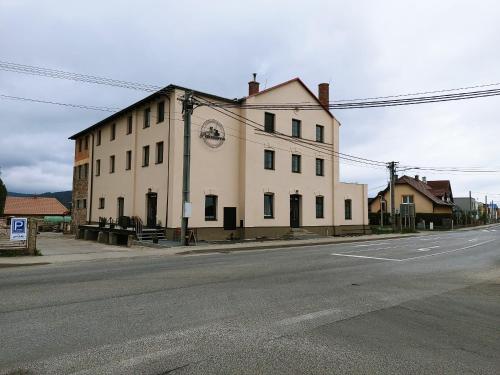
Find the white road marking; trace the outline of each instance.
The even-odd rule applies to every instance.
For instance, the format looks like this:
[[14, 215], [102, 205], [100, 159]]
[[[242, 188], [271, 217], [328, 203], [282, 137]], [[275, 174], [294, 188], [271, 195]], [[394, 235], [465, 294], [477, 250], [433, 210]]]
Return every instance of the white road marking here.
[[475, 239], [469, 239], [468, 242], [477, 242], [477, 238], [473, 238]]
[[306, 314], [301, 315], [294, 317], [284, 319], [279, 321], [278, 324], [282, 325], [286, 325], [295, 324], [305, 321], [314, 319], [329, 315], [336, 313], [337, 313], [341, 310], [335, 309], [327, 309], [329, 310], [324, 310]]
[[430, 247], [417, 249], [417, 251], [430, 251], [430, 250], [435, 248], [439, 248], [441, 246], [432, 246]]
[[398, 261], [404, 261], [416, 259], [433, 256], [450, 253], [458, 251], [476, 247], [495, 241], [496, 240], [488, 240], [490, 241], [486, 241], [472, 245], [457, 249], [450, 250], [436, 253], [428, 254], [420, 256], [413, 257], [401, 259]]
[[364, 244], [356, 245], [352, 247], [366, 247], [370, 246], [385, 245], [390, 244], [388, 243], [383, 243], [375, 242], [377, 243]]
[[398, 261], [402, 261], [399, 259], [387, 258], [377, 257], [363, 256], [359, 255], [347, 254], [337, 253], [333, 253], [330, 255], [339, 256], [350, 257], [359, 258], [374, 259], [379, 260]]

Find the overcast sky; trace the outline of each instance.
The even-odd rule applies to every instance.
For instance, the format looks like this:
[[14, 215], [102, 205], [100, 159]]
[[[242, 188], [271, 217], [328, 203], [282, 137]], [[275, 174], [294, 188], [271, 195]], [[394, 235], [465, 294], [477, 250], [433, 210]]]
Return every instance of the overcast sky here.
[[[252, 71], [257, 73], [262, 88], [299, 76], [315, 93], [319, 82], [331, 82], [331, 100], [406, 93], [500, 82], [500, 2], [492, 1], [305, 1], [46, 1], [0, 0], [0, 60], [157, 85], [177, 84], [231, 98], [245, 96]], [[340, 151], [372, 159], [416, 165], [500, 168], [499, 136], [500, 96], [466, 101], [377, 109], [339, 110], [333, 113], [341, 122]], [[10, 191], [37, 193], [71, 189], [73, 146], [69, 136], [105, 117], [107, 113], [0, 99], [0, 164], [4, 181]], [[98, 106], [123, 107], [147, 95], [142, 92], [0, 71], [0, 94]], [[500, 202], [500, 174], [470, 175], [419, 172], [429, 179], [450, 179], [455, 196], [473, 195], [484, 201], [485, 192]], [[387, 171], [341, 164], [341, 180], [368, 183], [370, 196], [386, 183]]]

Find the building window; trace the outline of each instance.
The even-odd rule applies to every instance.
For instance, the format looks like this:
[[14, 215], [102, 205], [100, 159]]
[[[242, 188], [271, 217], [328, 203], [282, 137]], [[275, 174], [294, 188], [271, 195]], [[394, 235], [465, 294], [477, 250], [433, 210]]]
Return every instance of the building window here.
[[143, 147], [142, 161], [142, 165], [143, 167], [147, 167], [149, 164], [149, 145]]
[[165, 102], [163, 101], [157, 103], [157, 123], [160, 123], [164, 121], [165, 106]]
[[80, 165], [78, 167], [78, 179], [82, 179], [83, 177], [82, 178], [83, 172], [82, 167], [84, 166]]
[[324, 126], [318, 125], [316, 125], [316, 141], [319, 142], [323, 143], [324, 141]]
[[132, 159], [132, 151], [130, 150], [126, 152], [126, 170], [130, 170], [131, 169]]
[[319, 176], [324, 176], [324, 159], [322, 159], [316, 158], [316, 175]]
[[110, 156], [110, 173], [114, 173], [115, 171], [115, 155], [111, 155], [113, 156]]
[[143, 128], [149, 128], [150, 126], [150, 109], [149, 107], [145, 109], [144, 110], [144, 121]]
[[274, 194], [272, 193], [265, 193], [264, 196], [264, 218], [274, 218]]
[[352, 220], [352, 200], [350, 199], [346, 199], [345, 202], [345, 220]]
[[82, 208], [86, 209], [87, 207], [87, 201], [88, 200], [84, 199], [82, 201]]
[[87, 136], [89, 135], [85, 136], [84, 147], [85, 150], [88, 150], [89, 146], [89, 136]]
[[264, 150], [264, 168], [270, 170], [274, 170], [275, 168], [275, 152], [272, 150]]
[[322, 196], [316, 196], [316, 218], [324, 218], [324, 197]]
[[156, 164], [160, 164], [163, 163], [164, 146], [164, 142], [157, 142], [156, 145]]
[[96, 143], [97, 146], [101, 145], [101, 130], [100, 128], [97, 132], [97, 136]]
[[292, 172], [295, 173], [301, 173], [301, 155], [293, 154], [292, 155]]
[[215, 195], [206, 195], [205, 198], [205, 220], [208, 221], [213, 221], [217, 220], [217, 196]]
[[100, 209], [104, 209], [105, 205], [105, 198], [99, 198], [99, 204], [98, 208]]
[[115, 140], [116, 136], [116, 123], [113, 123], [111, 126], [111, 132], [110, 139], [111, 141]]
[[133, 123], [132, 116], [128, 116], [127, 119], [127, 133], [126, 133], [127, 135], [132, 133], [132, 127]]
[[78, 151], [81, 152], [82, 152], [83, 142], [84, 141], [80, 138], [78, 141]]
[[292, 119], [292, 137], [300, 138], [301, 136], [301, 121], [296, 119]]
[[414, 203], [413, 195], [403, 195], [402, 198], [402, 203], [407, 204]]
[[275, 131], [275, 114], [271, 113], [265, 112], [265, 122], [264, 131], [270, 133], [274, 133]]
[[84, 172], [83, 173], [84, 179], [87, 179], [88, 177], [88, 172], [89, 168], [88, 167], [88, 163], [86, 163], [85, 165], [84, 163], [83, 170]]
[[79, 209], [80, 207], [80, 201], [78, 198], [75, 203], [76, 203], [76, 208]]
[[99, 159], [96, 160], [96, 165], [95, 170], [96, 168], [96, 174], [95, 174], [96, 176], [100, 176], [101, 166], [101, 160]]

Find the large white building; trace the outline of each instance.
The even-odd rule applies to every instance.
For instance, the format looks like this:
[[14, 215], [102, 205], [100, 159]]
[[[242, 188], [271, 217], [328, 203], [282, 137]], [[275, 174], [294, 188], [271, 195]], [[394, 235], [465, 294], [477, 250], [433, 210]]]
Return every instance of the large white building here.
[[[296, 227], [324, 235], [333, 235], [364, 232], [368, 228], [367, 185], [339, 183], [339, 123], [328, 110], [329, 94], [328, 84], [320, 84], [318, 96], [314, 95], [298, 77], [260, 92], [256, 80], [249, 82], [249, 95], [241, 99], [229, 99], [193, 90], [194, 97], [202, 103], [215, 103], [229, 108], [221, 108], [205, 105], [196, 107], [192, 115], [191, 166], [190, 176], [192, 213], [188, 223], [200, 239], [280, 237]], [[175, 230], [181, 226], [182, 207], [183, 135], [182, 103], [179, 99], [188, 89], [170, 84], [164, 89], [141, 100], [71, 137], [75, 142], [73, 218], [76, 225], [95, 223], [102, 217], [136, 216], [142, 219], [145, 226], [165, 228], [167, 237], [171, 238]], [[275, 103], [320, 103], [319, 110], [271, 110], [248, 108], [253, 105]]]

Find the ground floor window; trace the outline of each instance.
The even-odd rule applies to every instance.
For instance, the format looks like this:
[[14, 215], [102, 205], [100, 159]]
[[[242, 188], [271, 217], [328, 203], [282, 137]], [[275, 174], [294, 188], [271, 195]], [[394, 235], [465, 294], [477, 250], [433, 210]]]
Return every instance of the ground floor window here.
[[346, 199], [345, 202], [345, 220], [352, 220], [352, 200], [350, 199]]
[[316, 218], [324, 218], [324, 197], [322, 196], [316, 196]]
[[265, 195], [264, 193], [264, 218], [274, 218], [274, 194], [270, 193], [266, 193]]
[[209, 195], [205, 196], [205, 220], [208, 221], [213, 221], [217, 220], [217, 196], [215, 195]]

